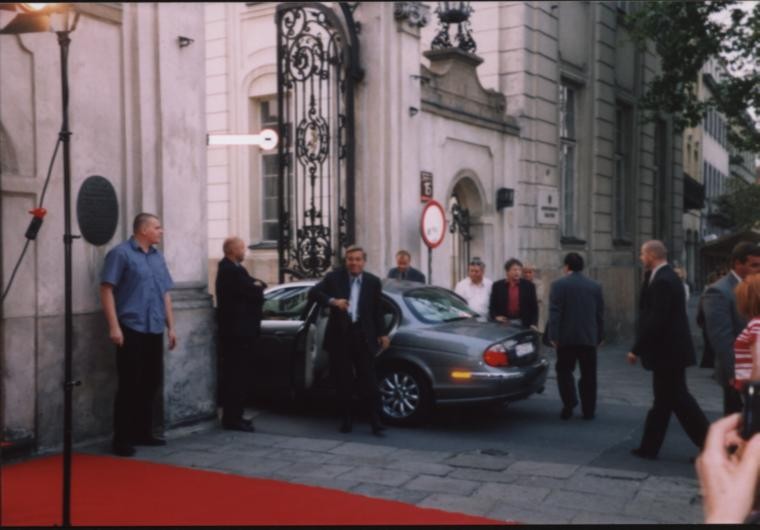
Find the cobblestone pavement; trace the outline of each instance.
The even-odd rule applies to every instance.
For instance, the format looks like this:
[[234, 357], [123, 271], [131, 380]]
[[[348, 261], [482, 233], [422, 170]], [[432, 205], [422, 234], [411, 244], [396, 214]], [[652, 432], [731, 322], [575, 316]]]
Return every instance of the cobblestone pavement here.
[[[544, 394], [508, 407], [504, 416], [493, 423], [509, 422], [509, 431], [499, 431], [500, 444], [482, 440], [477, 429], [459, 425], [456, 415], [445, 424], [412, 429], [390, 429], [382, 440], [369, 436], [366, 425], [358, 424], [351, 435], [337, 434], [335, 417], [286, 419], [264, 411], [254, 411], [257, 432], [251, 434], [220, 430], [216, 425], [208, 424], [168, 433], [168, 447], [139, 448], [137, 459], [324, 487], [439, 509], [526, 523], [566, 524], [609, 523], [699, 523], [703, 517], [697, 479], [688, 458], [697, 454], [675, 420], [671, 421], [666, 444], [657, 462], [640, 461], [627, 453], [638, 442], [645, 413], [651, 403], [650, 375], [639, 367], [625, 365], [625, 346], [604, 346], [599, 353], [599, 406], [596, 420], [590, 423], [577, 418], [565, 423], [556, 418], [560, 405], [553, 372]], [[712, 420], [718, 417], [720, 394], [709, 369], [689, 368], [689, 387]], [[78, 448], [88, 452], [107, 453], [109, 444], [101, 442]], [[600, 447], [591, 442], [603, 435], [612, 439]], [[562, 438], [579, 441], [562, 448]], [[541, 423], [549, 423], [552, 431], [542, 431]], [[517, 436], [522, 431], [530, 431], [531, 435]]]

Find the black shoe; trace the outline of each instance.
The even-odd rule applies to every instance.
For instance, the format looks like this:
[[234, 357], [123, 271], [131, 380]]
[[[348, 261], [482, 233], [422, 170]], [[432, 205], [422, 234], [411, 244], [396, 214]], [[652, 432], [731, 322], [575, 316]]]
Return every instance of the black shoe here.
[[126, 457], [130, 457], [135, 455], [136, 451], [134, 447], [126, 443], [118, 443], [114, 442], [112, 446], [113, 453], [118, 456]]
[[133, 444], [139, 446], [166, 446], [167, 444], [166, 440], [163, 438], [150, 435], [133, 440]]
[[656, 460], [658, 455], [643, 451], [641, 448], [636, 448], [629, 451], [632, 455], [642, 459], [651, 460]]
[[573, 414], [573, 407], [563, 407], [560, 414], [560, 419], [565, 420], [567, 420], [571, 418]]
[[223, 429], [227, 430], [231, 430], [250, 433], [255, 432], [255, 428], [251, 422], [246, 422], [242, 419], [234, 422], [223, 422], [222, 425]]
[[352, 420], [349, 418], [344, 418], [339, 429], [339, 432], [344, 433], [348, 433], [352, 432]]

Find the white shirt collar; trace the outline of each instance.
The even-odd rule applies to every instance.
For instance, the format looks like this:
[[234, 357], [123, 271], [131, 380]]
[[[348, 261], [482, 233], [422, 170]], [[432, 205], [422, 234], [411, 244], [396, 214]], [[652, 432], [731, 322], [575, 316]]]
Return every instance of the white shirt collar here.
[[661, 264], [654, 269], [653, 270], [649, 280], [650, 285], [651, 284], [657, 272], [669, 263], [665, 262]]
[[736, 279], [738, 283], [742, 283], [742, 279], [733, 269], [730, 271]]

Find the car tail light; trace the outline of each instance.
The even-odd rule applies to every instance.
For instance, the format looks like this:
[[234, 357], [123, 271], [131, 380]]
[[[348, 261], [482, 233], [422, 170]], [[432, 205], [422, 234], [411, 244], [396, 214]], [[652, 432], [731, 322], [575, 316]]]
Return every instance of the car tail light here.
[[486, 364], [493, 367], [504, 367], [509, 366], [508, 351], [500, 344], [495, 344], [490, 346], [484, 353], [483, 357]]

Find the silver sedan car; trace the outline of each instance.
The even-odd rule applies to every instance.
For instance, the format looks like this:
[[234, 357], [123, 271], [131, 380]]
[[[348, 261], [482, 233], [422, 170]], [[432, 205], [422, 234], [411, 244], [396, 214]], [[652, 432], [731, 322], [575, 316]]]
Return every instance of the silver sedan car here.
[[[540, 351], [539, 335], [536, 331], [487, 321], [470, 308], [462, 298], [448, 289], [405, 281], [383, 280], [383, 309], [387, 334], [391, 340], [390, 347], [376, 356], [377, 381], [382, 400], [383, 421], [399, 424], [417, 424], [429, 414], [434, 406], [457, 404], [515, 401], [543, 391], [549, 363]], [[308, 301], [308, 291], [317, 281], [303, 281], [275, 286], [266, 290], [260, 341], [256, 349], [252, 392], [265, 395], [286, 390], [293, 396], [303, 395], [306, 391], [330, 386], [328, 354], [321, 348], [329, 311]]]

